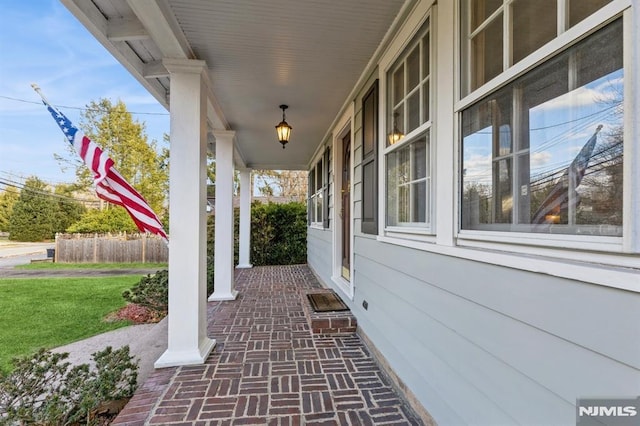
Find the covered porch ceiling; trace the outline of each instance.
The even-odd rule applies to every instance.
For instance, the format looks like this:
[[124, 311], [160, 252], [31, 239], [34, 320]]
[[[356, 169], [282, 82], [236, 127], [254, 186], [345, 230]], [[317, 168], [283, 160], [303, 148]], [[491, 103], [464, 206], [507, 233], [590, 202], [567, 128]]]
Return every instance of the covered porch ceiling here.
[[[205, 60], [211, 84], [209, 126], [213, 130], [232, 130], [236, 132], [236, 162], [242, 166], [257, 169], [306, 169], [319, 143], [324, 140], [343, 107], [353, 100], [353, 89], [366, 78], [374, 57], [382, 53], [398, 23], [416, 0], [98, 0], [60, 0], [160, 103], [169, 108], [169, 76], [162, 63], [163, 58]], [[282, 118], [281, 104], [289, 105], [286, 115], [287, 121], [293, 128], [290, 142], [283, 151], [276, 137], [275, 126]]]

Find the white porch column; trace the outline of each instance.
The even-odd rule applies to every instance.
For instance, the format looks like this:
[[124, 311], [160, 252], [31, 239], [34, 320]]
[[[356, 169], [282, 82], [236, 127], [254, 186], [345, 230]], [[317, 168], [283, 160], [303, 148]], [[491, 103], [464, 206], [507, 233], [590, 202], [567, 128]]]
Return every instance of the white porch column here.
[[235, 300], [238, 293], [234, 288], [234, 231], [233, 208], [233, 177], [234, 173], [233, 158], [235, 131], [214, 131], [215, 141], [216, 174], [215, 191], [215, 254], [214, 291], [208, 301]]
[[206, 300], [206, 124], [207, 95], [203, 75], [206, 71], [205, 61], [193, 60], [165, 59], [163, 62], [170, 74], [170, 221], [168, 344], [167, 350], [155, 363], [155, 368], [203, 363], [215, 345], [216, 341], [207, 337]]
[[251, 218], [251, 197], [252, 193], [251, 178], [251, 169], [242, 169], [240, 172], [240, 207], [239, 240], [239, 262], [236, 268], [251, 268], [250, 259]]

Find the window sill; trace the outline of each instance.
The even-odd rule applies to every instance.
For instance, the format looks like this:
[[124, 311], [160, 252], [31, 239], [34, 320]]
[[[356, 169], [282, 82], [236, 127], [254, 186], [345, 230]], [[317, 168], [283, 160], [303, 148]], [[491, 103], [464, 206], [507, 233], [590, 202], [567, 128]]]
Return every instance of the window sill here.
[[433, 253], [505, 267], [615, 288], [640, 293], [640, 259], [639, 255], [604, 253], [580, 252], [565, 250], [561, 248], [536, 247], [521, 245], [482, 241], [476, 241], [459, 236], [457, 246], [446, 246], [435, 244], [435, 241], [419, 241], [379, 236], [378, 241]]
[[412, 239], [417, 238], [422, 240], [426, 236], [433, 235], [430, 228], [425, 227], [411, 226], [386, 226], [385, 229], [385, 235], [390, 236], [401, 238], [407, 238]]
[[[484, 230], [461, 230], [458, 235], [458, 241], [460, 245], [475, 246], [477, 242], [483, 245], [487, 242], [490, 243], [501, 243], [512, 244], [518, 246], [525, 246], [528, 253], [532, 250], [530, 246], [556, 249], [579, 250], [584, 251], [588, 250], [609, 253], [622, 253], [622, 237], [577, 235], [571, 234], [562, 234], [540, 233], [497, 231]], [[508, 251], [512, 251], [511, 247]]]

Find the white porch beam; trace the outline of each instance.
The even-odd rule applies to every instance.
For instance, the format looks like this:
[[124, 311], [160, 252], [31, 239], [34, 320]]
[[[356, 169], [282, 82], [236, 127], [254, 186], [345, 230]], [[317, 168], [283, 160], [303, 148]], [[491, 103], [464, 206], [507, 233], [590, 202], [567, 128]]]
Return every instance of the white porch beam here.
[[119, 19], [113, 19], [108, 21], [107, 34], [108, 39], [113, 42], [120, 41], [142, 40], [150, 38], [148, 33], [142, 24], [138, 19], [125, 19], [121, 18]]
[[128, 4], [156, 44], [161, 51], [164, 57], [173, 58], [183, 58], [187, 59], [195, 57], [180, 26], [167, 3], [154, 0], [128, 0]]
[[235, 300], [238, 294], [234, 287], [234, 275], [233, 271], [234, 255], [234, 231], [233, 208], [233, 177], [234, 173], [233, 162], [235, 131], [214, 131], [215, 141], [216, 174], [215, 191], [215, 254], [214, 291], [208, 300], [212, 301]]
[[207, 337], [206, 300], [206, 152], [207, 145], [206, 132], [207, 92], [203, 77], [206, 67], [204, 61], [175, 59], [169, 59], [164, 62], [171, 75], [170, 126], [170, 226], [169, 279], [168, 348], [155, 364], [155, 368], [203, 363], [215, 345], [216, 341]]
[[236, 268], [251, 268], [250, 257], [251, 218], [251, 197], [252, 193], [251, 176], [251, 169], [242, 169], [240, 172], [240, 212], [239, 235], [239, 262]]
[[169, 73], [164, 65], [162, 60], [157, 60], [159, 61], [154, 61], [144, 64], [143, 71], [143, 76], [148, 79], [153, 78], [169, 77]]

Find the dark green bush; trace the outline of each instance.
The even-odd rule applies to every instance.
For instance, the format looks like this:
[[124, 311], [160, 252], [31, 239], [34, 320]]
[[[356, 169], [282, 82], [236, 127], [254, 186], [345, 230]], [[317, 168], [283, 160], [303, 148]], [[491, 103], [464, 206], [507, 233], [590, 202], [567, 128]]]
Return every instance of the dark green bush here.
[[[283, 204], [254, 202], [251, 207], [251, 245], [250, 262], [255, 266], [270, 265], [284, 265], [306, 263], [306, 248], [307, 216], [305, 203], [293, 202]], [[213, 288], [215, 225], [215, 216], [208, 217], [207, 240], [207, 272], [208, 294], [213, 293]], [[235, 208], [234, 213], [234, 263], [238, 264], [239, 240], [239, 209]]]
[[168, 270], [161, 270], [152, 275], [150, 274], [144, 277], [129, 290], [124, 291], [122, 296], [126, 301], [143, 306], [155, 312], [160, 316], [166, 315], [168, 308]]
[[251, 264], [256, 265], [285, 265], [306, 263], [306, 241], [307, 221], [306, 204], [298, 202], [291, 202], [286, 204], [270, 203], [266, 204], [254, 203], [252, 207]]
[[14, 370], [6, 376], [0, 376], [0, 424], [30, 424], [53, 425], [86, 424], [104, 424], [98, 417], [110, 403], [130, 398], [135, 391], [137, 379], [137, 362], [130, 356], [129, 347], [125, 346], [115, 351], [110, 347], [91, 355], [95, 363], [95, 368], [90, 368], [88, 364], [83, 364], [72, 367], [69, 362], [62, 362], [68, 357], [69, 353], [54, 353], [41, 349], [32, 357], [14, 359]]

